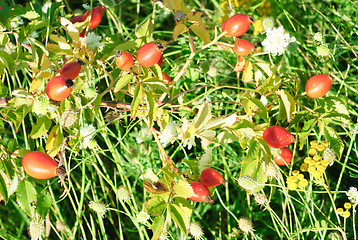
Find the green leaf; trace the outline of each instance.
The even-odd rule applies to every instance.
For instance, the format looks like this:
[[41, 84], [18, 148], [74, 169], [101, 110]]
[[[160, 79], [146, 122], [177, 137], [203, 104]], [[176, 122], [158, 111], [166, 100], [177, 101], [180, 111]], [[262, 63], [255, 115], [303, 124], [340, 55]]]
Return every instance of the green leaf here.
[[1, 173], [0, 176], [0, 193], [1, 195], [4, 199], [5, 204], [7, 204], [8, 200], [8, 196], [7, 185], [3, 176], [3, 173]]
[[250, 97], [248, 97], [249, 100], [257, 106], [260, 110], [261, 111], [257, 111], [257, 115], [261, 117], [263, 120], [267, 122], [268, 120], [268, 114], [266, 109], [263, 103], [258, 99]]
[[324, 129], [324, 133], [327, 140], [330, 144], [329, 147], [334, 150], [334, 151], [338, 157], [338, 159], [340, 159], [342, 155], [344, 148], [344, 144], [336, 131], [330, 127], [326, 126]]
[[309, 135], [313, 128], [316, 124], [316, 119], [313, 118], [305, 122], [305, 123], [299, 135], [300, 146], [300, 150], [302, 149]]
[[229, 115], [228, 115], [212, 118], [208, 121], [205, 127], [205, 129], [209, 130], [210, 129], [224, 128], [232, 126], [236, 121], [237, 115], [235, 114], [231, 114]]
[[47, 154], [53, 157], [58, 153], [59, 148], [63, 141], [63, 135], [60, 129], [59, 125], [55, 125], [51, 130], [49, 134], [48, 138], [46, 142], [46, 148]]
[[32, 211], [31, 203], [37, 200], [37, 194], [35, 189], [31, 182], [25, 180], [21, 182], [20, 182], [17, 189], [17, 201], [22, 210], [27, 214], [27, 215], [32, 216]]
[[159, 196], [155, 196], [147, 201], [145, 205], [145, 208], [148, 213], [149, 214], [153, 216], [159, 215], [160, 214], [166, 209], [167, 205], [167, 204], [163, 198]]
[[8, 72], [12, 74], [13, 72], [14, 74], [15, 64], [13, 59], [7, 52], [3, 51], [0, 51], [0, 63], [1, 61], [6, 68], [7, 68]]
[[147, 78], [143, 81], [145, 85], [147, 85], [152, 91], [159, 90], [163, 92], [169, 93], [167, 86], [161, 81], [158, 78], [154, 77], [150, 77], [152, 78]]
[[185, 198], [176, 196], [175, 198], [174, 196], [174, 203], [182, 209], [186, 215], [186, 216], [190, 218], [191, 214], [192, 216], [193, 207], [189, 201]]
[[[281, 97], [280, 106], [280, 112], [282, 112], [282, 114], [286, 113], [286, 117], [288, 123], [289, 121], [290, 123], [292, 114], [295, 110], [295, 103], [294, 99], [290, 93], [285, 90], [279, 90], [275, 92]], [[284, 119], [279, 119], [282, 120]], [[281, 116], [281, 113], [280, 114]]]
[[139, 106], [142, 101], [144, 89], [142, 84], [137, 84], [137, 85], [134, 92], [133, 100], [132, 100], [130, 112], [131, 112], [131, 119], [135, 118], [137, 113], [138, 109]]
[[116, 93], [120, 90], [132, 80], [133, 76], [133, 74], [127, 74], [123, 76], [117, 81], [117, 82], [114, 89], [114, 93]]
[[79, 41], [79, 32], [77, 28], [71, 23], [71, 21], [63, 17], [60, 17], [59, 19], [61, 24], [64, 28], [65, 30], [69, 35], [73, 41]]
[[199, 131], [203, 129], [204, 127], [212, 117], [211, 109], [211, 105], [207, 102], [204, 103], [198, 106], [199, 111], [198, 112], [197, 116], [194, 118], [193, 123], [194, 126], [197, 131]]
[[7, 23], [7, 21], [11, 14], [11, 10], [8, 4], [4, 1], [0, 1], [0, 6], [1, 10], [0, 15], [0, 24], [1, 22], [4, 27]]
[[153, 125], [153, 121], [156, 121], [157, 119], [158, 104], [157, 103], [154, 98], [154, 97], [151, 91], [147, 91], [149, 92], [146, 92], [147, 98], [146, 97], [147, 103], [147, 107], [149, 111], [148, 110], [149, 124], [148, 129], [151, 129]]
[[40, 15], [35, 11], [27, 11], [26, 13], [21, 15], [21, 17], [25, 18], [30, 20], [38, 18]]
[[[6, 97], [8, 94], [8, 88], [4, 85], [2, 81], [0, 81], [0, 97]], [[0, 70], [2, 66], [1, 65], [1, 61], [0, 64]], [[0, 74], [1, 75], [2, 75], [1, 71]]]
[[165, 218], [166, 214], [165, 213], [161, 215], [154, 218], [154, 220], [152, 224], [149, 228], [152, 229], [153, 233], [151, 240], [158, 240], [163, 232], [165, 223]]
[[43, 189], [37, 188], [38, 197], [36, 206], [36, 210], [44, 220], [51, 207], [53, 201], [51, 195]]
[[34, 138], [39, 138], [45, 135], [49, 130], [51, 126], [52, 122], [47, 116], [43, 116], [39, 118], [36, 123], [33, 127], [30, 134], [31, 138], [36, 139]]
[[187, 216], [183, 209], [178, 206], [179, 205], [173, 204], [169, 204], [168, 210], [172, 219], [183, 233], [186, 235], [188, 234], [187, 229], [189, 225], [189, 217], [191, 216]]
[[185, 24], [181, 21], [177, 23], [173, 30], [173, 40], [176, 41], [177, 37], [186, 31], [187, 31], [187, 26], [186, 28]]
[[210, 42], [210, 36], [209, 32], [205, 27], [205, 26], [197, 24], [192, 24], [190, 27], [190, 28], [195, 34], [196, 35], [206, 44]]
[[148, 20], [146, 22], [139, 26], [136, 32], [136, 36], [139, 38], [142, 38], [146, 44], [148, 42], [152, 33], [153, 33], [154, 27], [153, 22], [152, 24], [151, 18], [148, 18]]
[[240, 176], [250, 176], [252, 177], [255, 171], [258, 166], [259, 165], [261, 148], [260, 144], [256, 139], [252, 139], [250, 142], [250, 146], [246, 156], [243, 161], [242, 160], [241, 167]]
[[193, 196], [195, 194], [192, 188], [189, 183], [183, 180], [184, 179], [179, 179], [179, 181], [178, 182], [174, 184], [173, 189], [179, 196], [186, 198]]

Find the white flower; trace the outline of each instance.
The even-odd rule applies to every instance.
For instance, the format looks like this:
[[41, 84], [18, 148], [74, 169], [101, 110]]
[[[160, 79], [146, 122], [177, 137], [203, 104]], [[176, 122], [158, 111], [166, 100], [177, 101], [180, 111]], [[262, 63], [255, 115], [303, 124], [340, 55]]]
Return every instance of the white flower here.
[[318, 32], [314, 34], [313, 39], [319, 43], [323, 43], [323, 38], [324, 40], [323, 35], [323, 34], [319, 32]]
[[51, 6], [51, 2], [49, 1], [47, 1], [42, 7], [42, 12], [46, 14], [48, 11], [48, 10]]
[[144, 224], [149, 220], [150, 216], [146, 211], [143, 210], [137, 214], [137, 222]]
[[208, 148], [205, 153], [204, 153], [199, 161], [198, 168], [199, 168], [199, 172], [202, 172], [204, 169], [209, 168], [210, 168], [212, 164], [211, 165], [212, 161], [212, 148]]
[[41, 238], [43, 234], [45, 229], [44, 226], [44, 221], [40, 220], [32, 220], [30, 223], [29, 230], [29, 234], [31, 238], [31, 240], [36, 240], [41, 239]]
[[118, 199], [125, 202], [129, 202], [130, 198], [131, 197], [129, 192], [127, 188], [124, 186], [120, 186], [117, 191], [117, 195]]
[[195, 240], [203, 239], [202, 237], [204, 233], [203, 232], [202, 227], [197, 223], [191, 223], [189, 229], [190, 234], [194, 237]]
[[346, 194], [351, 203], [352, 203], [354, 209], [358, 204], [358, 191], [356, 187], [350, 187]]
[[88, 144], [91, 139], [95, 134], [96, 128], [91, 124], [86, 124], [80, 128], [80, 134], [83, 138], [83, 140], [82, 145], [84, 149], [86, 149], [88, 145]]
[[88, 35], [83, 38], [81, 38], [79, 39], [83, 41], [92, 49], [97, 48], [95, 47], [101, 48], [103, 47], [103, 43], [100, 42], [102, 38], [102, 37], [97, 35], [96, 33], [92, 32], [91, 31]]
[[278, 55], [282, 55], [284, 51], [291, 42], [295, 42], [296, 41], [295, 37], [291, 37], [290, 38], [289, 33], [284, 33], [283, 25], [278, 28], [272, 28], [267, 30], [266, 33], [267, 37], [266, 38], [262, 43], [262, 47], [263, 45], [265, 51], [270, 53], [274, 56]]
[[177, 124], [174, 122], [170, 122], [165, 128], [159, 135], [159, 139], [163, 146], [164, 147], [166, 147], [169, 143], [173, 143], [178, 135], [177, 130]]

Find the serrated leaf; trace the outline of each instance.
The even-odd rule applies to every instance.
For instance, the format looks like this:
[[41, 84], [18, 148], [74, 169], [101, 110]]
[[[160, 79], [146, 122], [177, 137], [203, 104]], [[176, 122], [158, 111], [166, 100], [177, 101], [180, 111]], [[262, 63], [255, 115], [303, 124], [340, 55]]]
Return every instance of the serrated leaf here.
[[237, 56], [237, 62], [233, 71], [238, 72], [236, 73], [243, 71], [245, 67], [246, 63], [246, 59], [242, 56]]
[[259, 62], [255, 64], [261, 69], [262, 70], [263, 70], [268, 77], [272, 76], [273, 73], [271, 69], [271, 65], [265, 62]]
[[1, 80], [0, 83], [0, 97], [6, 97], [8, 94], [8, 89]]
[[46, 150], [48, 155], [52, 157], [54, 157], [58, 153], [60, 145], [62, 144], [63, 138], [64, 138], [62, 133], [61, 133], [59, 125], [55, 125], [51, 130], [48, 136], [48, 138], [46, 142]]
[[137, 85], [134, 92], [133, 100], [132, 100], [130, 112], [131, 112], [131, 117], [132, 119], [136, 117], [136, 113], [140, 104], [142, 101], [144, 89], [142, 84], [137, 84]]
[[181, 208], [188, 218], [192, 215], [193, 207], [189, 201], [185, 198], [181, 197], [176, 197], [178, 196], [174, 197], [174, 203]]
[[163, 0], [163, 4], [174, 13], [177, 11], [180, 11], [184, 13], [182, 14], [185, 14], [190, 11], [189, 10], [184, 4], [184, 1], [182, 0]]
[[211, 109], [211, 105], [207, 102], [204, 103], [198, 106], [198, 113], [194, 119], [193, 122], [193, 124], [196, 130], [199, 131], [205, 127], [205, 126], [212, 117]]
[[38, 197], [36, 205], [36, 210], [44, 220], [51, 207], [53, 201], [51, 195], [47, 192], [44, 190], [39, 189], [37, 190], [38, 194]]
[[242, 78], [242, 81], [245, 83], [250, 83], [253, 79], [253, 65], [250, 61], [246, 61], [246, 63]]
[[210, 129], [223, 128], [232, 126], [236, 121], [237, 115], [235, 114], [230, 114], [232, 115], [228, 115], [212, 118], [208, 121], [205, 127], [205, 129], [209, 130]]
[[122, 76], [117, 82], [114, 89], [114, 93], [116, 93], [120, 90], [126, 85], [133, 79], [133, 75], [131, 74], [127, 74], [123, 76]]
[[[279, 90], [275, 92], [281, 97], [282, 103], [284, 108], [283, 109], [281, 105], [280, 108], [280, 110], [284, 111], [286, 114], [287, 123], [291, 121], [291, 116], [292, 114], [295, 110], [295, 103], [294, 99], [290, 93], [285, 90]], [[281, 118], [280, 120], [282, 120]]]
[[38, 69], [38, 64], [35, 62], [29, 62], [28, 65], [28, 70], [33, 73], [37, 73], [41, 70]]
[[300, 150], [302, 149], [309, 135], [313, 128], [316, 124], [316, 119], [313, 118], [305, 122], [303, 128], [302, 128], [299, 136], [300, 146]]
[[79, 41], [79, 32], [77, 28], [71, 23], [71, 21], [63, 17], [59, 17], [61, 18], [59, 19], [61, 24], [64, 28], [65, 30], [69, 35], [73, 41]]
[[144, 84], [148, 86], [152, 91], [159, 90], [161, 91], [169, 94], [169, 91], [166, 85], [161, 81], [157, 78], [155, 77], [150, 78], [144, 79]]
[[45, 71], [41, 72], [38, 76], [38, 78], [51, 79], [53, 76], [53, 74], [49, 72]]
[[153, 216], [159, 215], [160, 214], [166, 209], [167, 205], [167, 204], [163, 198], [159, 196], [155, 196], [147, 201], [145, 205], [145, 208], [148, 213], [149, 214]]
[[216, 131], [210, 130], [205, 130], [200, 132], [196, 135], [201, 139], [201, 143], [204, 149], [208, 149], [207, 148], [214, 140], [216, 135]]
[[14, 60], [13, 57], [11, 57], [8, 53], [4, 51], [0, 51], [0, 63], [1, 61], [6, 68], [7, 68], [8, 72], [12, 74], [14, 72], [15, 66]]
[[186, 235], [188, 234], [187, 230], [189, 225], [189, 218], [186, 214], [178, 205], [174, 204], [169, 204], [168, 210], [172, 219], [183, 233]]
[[173, 40], [176, 41], [177, 37], [188, 30], [188, 29], [182, 21], [181, 21], [177, 23], [173, 30]]
[[178, 179], [180, 180], [178, 182], [174, 184], [173, 189], [179, 196], [186, 198], [190, 197], [194, 195], [194, 192], [192, 188], [189, 183], [188, 183], [182, 179]]
[[260, 116], [264, 121], [268, 121], [268, 113], [265, 107], [261, 101], [259, 99], [248, 97], [249, 100], [257, 106], [257, 107], [261, 110], [256, 112], [258, 116]]
[[7, 185], [3, 176], [3, 174], [1, 171], [0, 178], [0, 199], [2, 199], [2, 197], [5, 203], [6, 205], [8, 201], [8, 196]]
[[204, 21], [203, 23], [201, 16], [204, 14], [201, 12], [192, 11], [187, 13], [186, 18], [189, 22], [194, 23], [201, 25], [205, 26], [204, 25]]
[[[46, 47], [46, 49], [54, 53], [54, 54], [63, 55], [69, 55], [73, 54], [73, 53], [72, 49], [61, 48], [60, 46], [56, 44], [52, 44], [48, 43]], [[67, 47], [71, 45], [66, 44]], [[64, 47], [64, 45], [61, 46]]]
[[165, 215], [167, 214], [162, 214], [162, 215], [155, 217], [153, 222], [151, 226], [148, 228], [152, 229], [153, 233], [151, 240], [158, 240], [163, 232], [165, 223]]
[[219, 133], [217, 137], [218, 142], [222, 145], [224, 145], [234, 142], [238, 142], [240, 139], [235, 135], [227, 131], [223, 131]]
[[196, 35], [206, 44], [210, 42], [210, 36], [209, 32], [203, 25], [193, 24], [190, 27], [190, 28], [195, 34]]
[[38, 18], [40, 15], [35, 11], [26, 11], [26, 13], [21, 15], [20, 16], [22, 17], [30, 20]]
[[50, 59], [45, 55], [47, 54], [43, 54], [41, 59], [40, 68], [42, 71], [47, 69], [51, 67], [51, 63]]
[[37, 200], [37, 194], [35, 189], [31, 182], [24, 180], [18, 184], [17, 191], [17, 201], [22, 210], [27, 214], [27, 215], [32, 216], [32, 214], [31, 209], [32, 211], [31, 203]]
[[136, 35], [139, 38], [144, 38], [146, 44], [149, 41], [150, 37], [153, 32], [154, 28], [154, 26], [151, 20], [151, 18], [148, 18], [148, 20], [137, 28]]
[[157, 120], [157, 117], [158, 105], [154, 98], [153, 93], [151, 91], [147, 91], [149, 92], [146, 92], [147, 98], [146, 97], [147, 103], [148, 114], [149, 120], [149, 124], [148, 129], [151, 129], [153, 125], [153, 122]]
[[260, 149], [261, 151], [260, 143], [254, 139], [251, 139], [250, 144], [250, 146], [246, 156], [242, 162], [241, 163], [241, 167], [240, 176], [253, 176], [254, 173], [259, 164], [260, 158]]
[[52, 122], [47, 116], [43, 116], [39, 118], [36, 123], [32, 128], [30, 135], [30, 137], [34, 139], [44, 136], [48, 132], [51, 127]]
[[329, 147], [334, 150], [335, 154], [339, 157], [337, 158], [340, 159], [342, 155], [344, 148], [344, 144], [343, 142], [336, 131], [332, 128], [327, 126], [324, 129], [324, 133], [326, 138], [329, 143]]

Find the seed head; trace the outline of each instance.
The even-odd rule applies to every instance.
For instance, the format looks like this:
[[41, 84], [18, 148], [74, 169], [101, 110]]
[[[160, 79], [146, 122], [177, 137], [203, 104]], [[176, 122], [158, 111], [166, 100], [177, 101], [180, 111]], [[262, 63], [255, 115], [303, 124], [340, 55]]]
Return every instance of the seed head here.
[[242, 217], [242, 218], [239, 219], [238, 225], [241, 230], [246, 233], [248, 233], [254, 231], [251, 220]]
[[249, 176], [240, 176], [238, 179], [238, 183], [240, 187], [241, 187], [245, 190], [249, 192], [254, 192], [258, 185], [257, 181], [253, 178]]
[[150, 216], [146, 211], [143, 210], [137, 214], [137, 222], [144, 224], [149, 220]]
[[35, 220], [33, 219], [30, 223], [29, 230], [29, 234], [31, 238], [31, 240], [36, 240], [40, 239], [44, 232], [44, 221], [42, 220]]
[[76, 122], [78, 118], [78, 114], [76, 110], [70, 109], [66, 109], [63, 113], [61, 117], [61, 122], [62, 126], [68, 128], [74, 125]]
[[128, 190], [125, 186], [120, 186], [117, 191], [117, 195], [118, 199], [125, 202], [129, 202], [130, 198], [130, 194]]
[[46, 114], [50, 105], [49, 99], [46, 95], [42, 95], [35, 98], [32, 109], [33, 112], [39, 115], [43, 115]]
[[189, 227], [189, 232], [193, 237], [196, 240], [203, 239], [202, 237], [204, 233], [203, 232], [202, 227], [197, 223], [191, 223]]
[[89, 208], [91, 208], [91, 209], [102, 217], [104, 217], [104, 216], [107, 211], [107, 204], [106, 206], [103, 202], [95, 201], [91, 201], [89, 204]]

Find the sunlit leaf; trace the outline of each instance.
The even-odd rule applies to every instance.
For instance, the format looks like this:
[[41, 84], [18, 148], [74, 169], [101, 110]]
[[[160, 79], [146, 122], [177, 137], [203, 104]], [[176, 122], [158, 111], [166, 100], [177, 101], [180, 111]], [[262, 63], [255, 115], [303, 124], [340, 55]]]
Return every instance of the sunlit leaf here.
[[166, 209], [167, 205], [167, 204], [164, 199], [160, 196], [155, 196], [147, 201], [145, 205], [145, 208], [148, 213], [149, 214], [153, 216], [159, 215], [160, 214]]
[[194, 127], [199, 131], [203, 128], [205, 127], [205, 126], [212, 117], [211, 108], [211, 107], [210, 103], [206, 102], [198, 106], [198, 113], [194, 119], [193, 122]]
[[245, 67], [246, 63], [246, 59], [242, 56], [237, 56], [237, 62], [233, 71], [238, 72], [236, 73], [243, 71]]
[[187, 231], [189, 224], [189, 216], [187, 216], [185, 212], [179, 206], [175, 204], [169, 204], [168, 210], [172, 219], [183, 233], [186, 235], [187, 235]]
[[149, 228], [152, 229], [153, 233], [151, 240], [158, 240], [162, 234], [164, 229], [165, 219], [166, 214], [162, 214], [154, 218], [154, 220], [152, 224]]
[[245, 83], [250, 83], [253, 79], [253, 65], [250, 61], [246, 61], [246, 63], [242, 78], [242, 81]]
[[57, 154], [60, 149], [59, 148], [63, 141], [63, 135], [60, 129], [59, 125], [55, 125], [51, 130], [48, 136], [46, 143], [46, 148], [47, 154], [53, 157]]
[[174, 184], [173, 189], [179, 196], [186, 198], [190, 197], [194, 195], [194, 192], [192, 188], [189, 183], [183, 180], [184, 179], [179, 179], [179, 181], [178, 182]]
[[47, 116], [43, 116], [38, 119], [37, 120], [36, 124], [33, 126], [30, 135], [30, 137], [34, 139], [37, 138], [44, 136], [49, 130], [51, 126], [52, 122]]
[[193, 24], [190, 27], [191, 30], [206, 44], [210, 42], [210, 36], [209, 32], [203, 25]]
[[31, 213], [32, 208], [32, 204], [31, 203], [37, 200], [37, 194], [35, 189], [31, 182], [24, 180], [19, 183], [17, 189], [17, 202], [21, 208], [27, 215], [32, 216], [32, 211]]
[[79, 32], [75, 26], [71, 23], [71, 21], [63, 17], [60, 17], [59, 19], [61, 24], [64, 28], [65, 30], [69, 35], [73, 41], [79, 41]]
[[120, 90], [132, 80], [133, 76], [132, 74], [127, 74], [123, 76], [117, 81], [117, 82], [114, 89], [114, 93], [116, 93]]
[[[295, 110], [295, 103], [294, 99], [290, 93], [285, 90], [279, 90], [275, 92], [280, 96], [282, 101], [281, 103], [283, 104], [284, 108], [280, 105], [280, 111], [284, 111], [286, 114], [286, 118], [288, 123], [289, 121], [290, 123], [292, 114]], [[282, 120], [281, 118], [280, 120]]]
[[177, 23], [173, 30], [173, 40], [175, 41], [179, 35], [180, 35], [186, 31], [187, 31], [187, 26], [186, 28], [185, 24], [181, 21]]
[[326, 138], [329, 143], [329, 147], [334, 150], [334, 151], [338, 157], [338, 159], [340, 159], [342, 155], [344, 148], [344, 144], [337, 132], [332, 128], [327, 126], [324, 129], [324, 133]]

